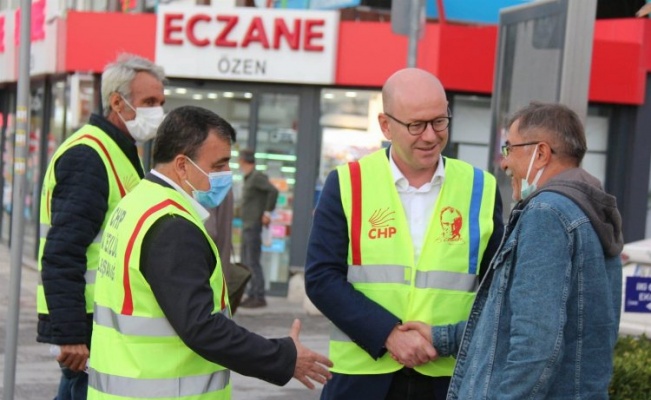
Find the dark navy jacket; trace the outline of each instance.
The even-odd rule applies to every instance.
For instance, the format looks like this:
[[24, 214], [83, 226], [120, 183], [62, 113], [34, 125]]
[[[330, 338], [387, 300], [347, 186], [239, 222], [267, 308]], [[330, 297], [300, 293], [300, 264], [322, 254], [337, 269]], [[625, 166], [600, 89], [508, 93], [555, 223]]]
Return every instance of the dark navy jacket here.
[[[54, 171], [57, 182], [51, 201], [52, 226], [49, 230], [42, 258], [42, 277], [49, 314], [39, 314], [37, 341], [55, 344], [89, 344], [92, 330], [92, 314], [86, 314], [85, 291], [86, 250], [101, 229], [108, 207], [108, 176], [102, 159], [90, 146], [78, 145], [69, 149], [58, 158]], [[93, 114], [88, 124], [98, 127], [115, 141], [131, 162], [142, 179], [144, 175], [134, 140], [102, 116]]]

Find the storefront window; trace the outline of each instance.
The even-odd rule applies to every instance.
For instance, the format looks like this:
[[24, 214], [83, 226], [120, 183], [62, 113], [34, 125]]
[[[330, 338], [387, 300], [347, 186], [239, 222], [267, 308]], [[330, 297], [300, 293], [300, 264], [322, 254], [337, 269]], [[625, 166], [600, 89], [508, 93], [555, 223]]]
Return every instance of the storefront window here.
[[44, 87], [42, 85], [32, 89], [31, 94], [31, 105], [30, 130], [28, 140], [28, 148], [26, 172], [25, 201], [23, 212], [25, 226], [23, 248], [24, 256], [32, 259], [36, 259], [37, 245], [37, 224], [39, 220], [40, 173], [40, 156], [41, 150], [44, 109], [45, 95]]
[[67, 102], [66, 95], [66, 83], [63, 79], [52, 83], [52, 108], [50, 116], [50, 131], [47, 136], [46, 144], [47, 146], [46, 159], [46, 163], [49, 163], [54, 153], [65, 137], [66, 111], [66, 106]]
[[[452, 111], [453, 119], [450, 128], [450, 135], [447, 147], [445, 153], [451, 157], [459, 159], [467, 162], [478, 168], [486, 170], [490, 164], [490, 153], [489, 149], [490, 133], [491, 107], [491, 100], [489, 97], [458, 95], [454, 95], [452, 103]], [[493, 162], [499, 162], [499, 159], [493, 159]]]
[[261, 262], [265, 276], [266, 290], [274, 294], [284, 290], [289, 277], [290, 234], [293, 216], [293, 205], [296, 168], [298, 112], [299, 106], [299, 95], [267, 93], [260, 96], [260, 104], [258, 114], [258, 126], [256, 136], [256, 169], [264, 172], [278, 189], [279, 194], [275, 210], [272, 215], [272, 221], [269, 228], [271, 235], [263, 244]]
[[2, 209], [0, 217], [0, 238], [8, 240], [10, 233], [13, 177], [13, 148], [15, 129], [15, 93], [7, 91], [3, 94], [4, 98], [0, 103], [3, 107], [0, 111], [2, 118], [0, 125], [0, 142], [1, 146], [0, 151], [2, 155], [1, 159], [2, 163]]
[[321, 113], [322, 141], [319, 174], [316, 186], [317, 195], [329, 172], [338, 166], [358, 159], [388, 144], [381, 131], [377, 117], [382, 110], [381, 91], [371, 91], [335, 89], [323, 89], [321, 95]]

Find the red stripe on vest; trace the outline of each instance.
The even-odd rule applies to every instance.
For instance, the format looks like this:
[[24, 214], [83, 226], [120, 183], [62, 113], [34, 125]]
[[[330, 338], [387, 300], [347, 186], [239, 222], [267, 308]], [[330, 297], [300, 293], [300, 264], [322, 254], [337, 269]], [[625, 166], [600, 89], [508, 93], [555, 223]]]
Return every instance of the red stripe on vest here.
[[121, 198], [126, 195], [126, 191], [123, 186], [119, 177], [113, 162], [106, 148], [102, 142], [97, 138], [88, 134], [83, 134], [85, 135], [80, 136], [76, 141], [86, 138], [90, 139], [94, 141], [98, 144], [108, 160], [111, 168], [119, 189]]
[[351, 179], [352, 201], [351, 230], [350, 235], [352, 255], [352, 261], [353, 265], [362, 265], [361, 248], [361, 230], [362, 208], [361, 172], [359, 162], [350, 162], [348, 165]]
[[125, 254], [124, 265], [123, 286], [125, 294], [121, 314], [126, 315], [132, 315], [133, 311], [133, 302], [130, 284], [129, 267], [129, 262], [135, 241], [146, 219], [156, 212], [168, 206], [173, 206], [187, 213], [189, 212], [182, 206], [173, 200], [168, 199], [155, 205], [149, 209], [140, 217], [128, 242]]
[[221, 303], [221, 310], [224, 310], [226, 307], [226, 293], [227, 285], [225, 276], [223, 272], [222, 273], [222, 284]]

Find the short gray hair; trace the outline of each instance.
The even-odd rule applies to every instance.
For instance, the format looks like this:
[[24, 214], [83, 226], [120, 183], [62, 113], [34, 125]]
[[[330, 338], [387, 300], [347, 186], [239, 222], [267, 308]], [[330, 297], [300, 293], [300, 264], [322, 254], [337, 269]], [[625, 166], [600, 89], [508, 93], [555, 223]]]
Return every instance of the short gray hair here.
[[165, 74], [163, 68], [155, 64], [149, 60], [140, 56], [125, 53], [119, 55], [115, 62], [108, 64], [103, 71], [101, 82], [101, 92], [104, 116], [108, 116], [111, 110], [109, 99], [112, 93], [118, 92], [131, 102], [131, 90], [130, 85], [138, 72], [145, 72], [149, 73], [163, 83], [165, 80]]
[[577, 114], [572, 109], [562, 104], [537, 102], [535, 101], [515, 112], [509, 119], [507, 124], [509, 128], [518, 120], [518, 133], [527, 140], [543, 140], [542, 134], [552, 143], [549, 143], [559, 156], [565, 156], [575, 160], [576, 166], [580, 164], [587, 150], [587, 142], [583, 125]]

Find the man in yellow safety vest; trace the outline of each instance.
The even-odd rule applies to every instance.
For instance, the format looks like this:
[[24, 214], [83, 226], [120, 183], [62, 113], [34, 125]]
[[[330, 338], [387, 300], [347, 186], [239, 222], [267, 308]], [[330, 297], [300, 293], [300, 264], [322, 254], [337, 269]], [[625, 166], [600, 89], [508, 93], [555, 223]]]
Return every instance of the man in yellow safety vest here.
[[454, 358], [439, 357], [430, 341], [413, 330], [403, 331], [397, 328], [402, 322], [413, 321], [442, 324], [467, 320], [479, 279], [499, 244], [503, 230], [501, 201], [494, 176], [465, 162], [442, 156], [449, 134], [448, 130], [452, 116], [443, 86], [435, 76], [421, 69], [409, 68], [394, 73], [385, 83], [382, 93], [384, 111], [378, 117], [380, 126], [390, 146], [336, 169], [328, 176], [316, 209], [307, 252], [306, 283], [307, 294], [316, 306], [333, 324], [330, 340], [330, 357], [334, 363], [332, 380], [323, 388], [322, 399], [444, 399], [454, 367]]
[[40, 212], [40, 237], [38, 263], [40, 274], [37, 291], [38, 332], [37, 341], [52, 344], [57, 352], [62, 374], [57, 400], [86, 399], [88, 376], [83, 372], [87, 363], [92, 330], [94, 285], [98, 264], [99, 247], [110, 214], [122, 197], [138, 184], [144, 175], [136, 144], [151, 139], [164, 116], [162, 105], [166, 102], [163, 89], [164, 73], [162, 68], [139, 56], [124, 54], [104, 69], [101, 84], [103, 115], [92, 114], [88, 123], [62, 143], [53, 156], [46, 171], [41, 195]]
[[185, 106], [171, 111], [160, 126], [153, 147], [154, 168], [137, 187], [120, 202], [111, 216], [102, 241], [95, 297], [94, 328], [89, 374], [89, 399], [104, 400], [152, 398], [171, 399], [231, 399], [230, 370], [283, 386], [293, 377], [312, 389], [315, 381], [323, 384], [330, 376], [327, 368], [333, 364], [325, 357], [303, 346], [298, 340], [300, 322], [296, 319], [287, 338], [266, 339], [239, 326], [232, 320], [225, 281], [217, 248], [205, 228], [204, 221], [210, 216], [207, 209], [219, 206], [231, 188], [232, 178], [229, 163], [235, 132], [231, 125], [213, 112], [199, 107]]

